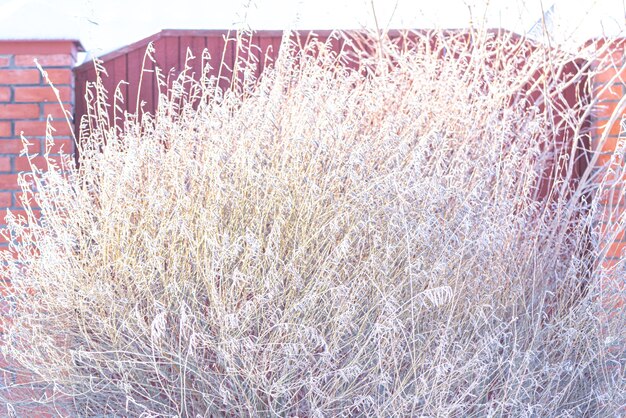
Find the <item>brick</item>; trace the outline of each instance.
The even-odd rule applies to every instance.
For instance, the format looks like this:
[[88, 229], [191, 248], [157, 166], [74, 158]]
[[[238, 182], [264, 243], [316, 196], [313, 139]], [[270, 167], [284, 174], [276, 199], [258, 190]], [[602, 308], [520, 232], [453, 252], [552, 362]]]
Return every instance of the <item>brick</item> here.
[[626, 172], [623, 168], [612, 171], [602, 173], [602, 177], [600, 178], [604, 183], [604, 187], [608, 190], [618, 190], [626, 181]]
[[[614, 152], [612, 151], [607, 150], [606, 152], [599, 153], [597, 157], [596, 163], [596, 167], [603, 167], [607, 165], [608, 164], [610, 164], [613, 157]], [[620, 160], [615, 160], [618, 161]]]
[[618, 227], [615, 226], [618, 221], [623, 210], [623, 208], [619, 208], [608, 205], [602, 209], [602, 214], [599, 214], [597, 220], [607, 224], [603, 227], [605, 234], [602, 239], [606, 240], [610, 237], [614, 229]]
[[[0, 140], [0, 154], [18, 154], [22, 152], [23, 148], [23, 144], [21, 139], [11, 138], [13, 139], [4, 139]], [[28, 142], [32, 144], [27, 148], [30, 153], [39, 153], [41, 150], [41, 144], [40, 140], [34, 139], [30, 139]]]
[[[47, 121], [23, 121], [19, 120], [15, 122], [15, 133], [19, 135], [22, 131], [26, 137], [42, 137], [46, 135]], [[72, 135], [72, 131], [65, 121], [63, 121], [53, 122], [52, 127], [55, 129], [52, 133], [53, 136], [68, 136]]]
[[624, 242], [625, 232], [623, 228], [620, 229], [616, 226], [614, 224], [611, 231], [607, 226], [606, 231], [604, 231], [603, 237], [613, 237], [614, 235], [614, 241], [617, 242]]
[[[25, 219], [27, 219], [27, 211], [23, 209], [10, 209], [11, 213], [16, 217], [21, 217]], [[3, 211], [0, 211], [1, 216], [0, 217], [0, 223], [6, 224], [6, 214], [7, 216], [6, 210], [1, 210]], [[33, 213], [35, 217], [35, 218], [39, 219], [41, 215], [41, 211], [37, 209], [33, 209]]]
[[[613, 114], [616, 108], [616, 103], [602, 102], [593, 107], [592, 112], [593, 116], [597, 118], [606, 122]], [[620, 118], [618, 116], [616, 123], [619, 124]]]
[[39, 209], [38, 203], [35, 196], [31, 193], [26, 194], [22, 192], [17, 192], [19, 193], [15, 193], [15, 198], [16, 206], [22, 208], [26, 206], [25, 201], [24, 203], [23, 199], [28, 199], [31, 208], [35, 208]]
[[626, 80], [626, 74], [618, 72], [618, 68], [612, 64], [607, 64], [602, 71], [601, 71], [594, 76], [594, 83], [602, 84], [606, 84], [610, 82], [615, 77], [613, 82], [617, 82], [624, 83]]
[[0, 138], [3, 137], [11, 137], [12, 135], [11, 123], [9, 122], [0, 122]]
[[[31, 171], [31, 166], [30, 166], [28, 157], [24, 156], [15, 157], [15, 171], [19, 172], [22, 171]], [[31, 160], [34, 166], [41, 169], [47, 169], [47, 162], [44, 156], [37, 156], [35, 157], [31, 157]], [[54, 158], [49, 158], [54, 163], [58, 163], [59, 160]]]
[[62, 109], [61, 104], [57, 103], [47, 103], [43, 104], [43, 108], [42, 115], [45, 119], [49, 115], [54, 119], [65, 119], [66, 114], [65, 116], [63, 108], [70, 112], [70, 118], [72, 115], [72, 106], [69, 104], [64, 104]]
[[22, 141], [19, 139], [2, 139], [0, 142], [0, 153], [8, 154], [12, 153], [19, 154], [22, 149]]
[[616, 242], [624, 242], [624, 229], [619, 227], [613, 223], [602, 223], [597, 232], [599, 233], [600, 241], [605, 243], [604, 244], [600, 243], [600, 247], [605, 246], [607, 241]]
[[19, 84], [36, 84], [40, 83], [40, 73], [38, 69], [2, 69], [0, 72], [0, 84], [6, 84], [10, 85]]
[[70, 66], [74, 63], [71, 55], [67, 54], [36, 55], [29, 54], [27, 55], [16, 55], [14, 58], [14, 65], [22, 67], [36, 67], [34, 60], [37, 59], [38, 63], [43, 67], [53, 67]]
[[[39, 87], [14, 87], [14, 102], [47, 102], [58, 101], [51, 86], [43, 86]], [[69, 102], [71, 98], [71, 87], [58, 87], [59, 92], [59, 96], [62, 102]]]
[[7, 190], [19, 190], [20, 188], [18, 185], [18, 175], [16, 174], [0, 174], [0, 189]]
[[625, 51], [624, 45], [618, 39], [613, 39], [610, 43], [600, 43], [595, 46], [599, 51], [601, 53], [595, 58], [597, 62], [596, 65], [601, 68], [610, 65], [621, 65], [623, 62], [623, 58]]
[[[597, 121], [594, 129], [593, 136], [599, 139], [603, 134], [605, 129], [608, 128], [608, 121]], [[613, 136], [616, 137], [620, 135], [621, 131], [621, 122], [619, 119], [610, 127], [609, 136]]]
[[601, 265], [603, 270], [611, 270], [615, 268], [619, 263], [619, 259], [611, 258], [606, 258], [603, 260]]
[[624, 93], [623, 84], [618, 83], [611, 86], [607, 89], [603, 91], [604, 85], [597, 87], [594, 92], [596, 96], [600, 101], [600, 102], [608, 100], [613, 101], [618, 101], [622, 98]]
[[0, 156], [0, 172], [10, 172], [11, 170], [11, 158], [7, 156]]
[[[73, 77], [72, 70], [68, 68], [69, 69], [49, 69], [45, 70], [49, 79], [53, 84], [58, 85], [67, 84], [67, 85], [71, 84]], [[43, 81], [45, 84], [45, 78]]]
[[[620, 173], [624, 171], [624, 154], [616, 152], [616, 149], [622, 149], [626, 144], [626, 138], [607, 137], [604, 143], [598, 140], [595, 144], [592, 143], [593, 156], [598, 158], [595, 166], [599, 169], [597, 175]], [[609, 170], [613, 173], [608, 173]]]
[[11, 56], [9, 55], [0, 55], [0, 67], [8, 67], [10, 64], [10, 60]]
[[[24, 156], [17, 156], [19, 157], [15, 157], [15, 171], [17, 172], [26, 171], [30, 171], [30, 167], [28, 157]], [[44, 160], [44, 157], [33, 157], [33, 161], [35, 162], [39, 159], [40, 160]]]
[[618, 205], [626, 202], [623, 188], [616, 184], [616, 186], [600, 191], [599, 202], [604, 205]]
[[592, 145], [593, 149], [599, 152], [613, 153], [617, 146], [618, 142], [618, 138], [614, 136], [610, 136], [606, 138], [605, 142], [601, 143], [600, 141], [601, 137], [599, 136], [593, 140]]
[[54, 143], [50, 146], [49, 150], [49, 154], [53, 155], [57, 155], [62, 153], [65, 154], [74, 154], [74, 143], [73, 139], [64, 139], [54, 138]]
[[4, 208], [12, 206], [12, 193], [10, 192], [0, 192], [0, 208]]
[[11, 99], [11, 89], [8, 87], [0, 87], [0, 102], [9, 102]]
[[38, 119], [40, 115], [40, 110], [39, 105], [35, 104], [0, 104], [0, 119]]

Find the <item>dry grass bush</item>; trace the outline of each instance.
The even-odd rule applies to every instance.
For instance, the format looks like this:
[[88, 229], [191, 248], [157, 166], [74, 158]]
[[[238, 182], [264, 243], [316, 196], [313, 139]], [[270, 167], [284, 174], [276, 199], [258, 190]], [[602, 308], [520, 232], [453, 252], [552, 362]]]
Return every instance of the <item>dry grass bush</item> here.
[[[36, 191], [43, 218], [11, 221], [13, 257], [5, 257], [4, 273], [12, 278], [10, 316], [3, 339], [3, 350], [81, 415], [172, 416], [594, 416], [615, 414], [624, 401], [623, 354], [607, 349], [607, 341], [624, 341], [624, 315], [604, 318], [600, 284], [610, 274], [596, 267], [604, 257], [590, 243], [594, 206], [589, 200], [598, 174], [590, 173], [584, 182], [572, 182], [574, 154], [585, 133], [583, 115], [589, 105], [580, 100], [573, 112], [561, 110], [564, 85], [578, 80], [588, 68], [562, 78], [558, 73], [571, 58], [560, 51], [529, 47], [515, 38], [476, 32], [471, 43], [448, 33], [433, 49], [425, 39], [402, 49], [385, 39], [371, 43], [358, 71], [339, 64], [345, 58], [318, 44], [319, 53], [302, 54], [285, 38], [281, 58], [256, 81], [251, 75], [254, 61], [239, 62], [240, 80], [223, 92], [209, 72], [197, 83], [185, 73], [162, 95], [157, 113], [138, 119], [128, 114], [116, 125], [108, 120], [106, 93], [98, 86], [83, 128], [79, 168], [68, 160], [24, 178], [24, 189]], [[559, 150], [553, 139], [560, 128], [570, 132], [569, 149]], [[555, 158], [562, 169], [552, 172], [549, 193], [538, 192]]]

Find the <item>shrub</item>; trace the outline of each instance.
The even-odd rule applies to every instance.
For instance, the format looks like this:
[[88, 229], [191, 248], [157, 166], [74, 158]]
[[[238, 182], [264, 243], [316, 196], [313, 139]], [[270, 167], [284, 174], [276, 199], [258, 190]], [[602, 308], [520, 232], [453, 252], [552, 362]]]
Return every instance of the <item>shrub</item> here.
[[[584, 416], [616, 414], [626, 388], [607, 338], [623, 338], [624, 316], [605, 317], [601, 286], [613, 272], [598, 268], [603, 256], [592, 248], [594, 177], [575, 182], [574, 167], [584, 135], [585, 102], [563, 111], [563, 88], [585, 76], [585, 68], [572, 74], [559, 73], [569, 57], [564, 53], [503, 36], [474, 32], [467, 34], [428, 34], [400, 46], [385, 38], [365, 37], [368, 54], [357, 48], [334, 55], [325, 44], [312, 43], [300, 52], [284, 38], [281, 58], [256, 81], [251, 75], [252, 61], [239, 62], [241, 77], [223, 92], [209, 70], [198, 82], [185, 73], [161, 97], [156, 115], [125, 115], [122, 124], [108, 119], [107, 93], [97, 85], [79, 145], [79, 166], [67, 159], [23, 177], [24, 191], [34, 194], [44, 216], [11, 220], [11, 255], [5, 255], [4, 274], [10, 277], [10, 321], [5, 321], [4, 351], [81, 415], [114, 414], [137, 416], [311, 416], [358, 415], [403, 416]], [[356, 54], [360, 64], [344, 64]]]

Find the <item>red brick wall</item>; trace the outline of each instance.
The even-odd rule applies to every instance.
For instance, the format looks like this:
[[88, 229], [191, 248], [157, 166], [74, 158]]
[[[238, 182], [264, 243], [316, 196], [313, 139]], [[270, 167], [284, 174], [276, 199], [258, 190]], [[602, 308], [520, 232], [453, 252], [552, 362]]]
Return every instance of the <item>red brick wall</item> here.
[[[74, 95], [74, 79], [72, 67], [75, 63], [78, 44], [73, 41], [0, 41], [0, 229], [5, 223], [6, 208], [17, 214], [23, 213], [17, 178], [19, 172], [30, 170], [27, 158], [19, 155], [23, 147], [20, 134], [24, 135], [31, 144], [28, 151], [41, 154], [46, 151], [45, 131], [47, 117], [51, 114], [55, 130], [55, 145], [50, 151], [51, 155], [57, 154], [62, 146], [64, 152], [74, 153], [71, 129], [64, 118], [63, 107], [73, 113]], [[46, 389], [35, 384], [29, 384], [29, 376], [22, 374], [12, 360], [0, 357], [0, 416], [8, 416], [10, 412], [15, 412], [16, 416], [43, 417], [59, 416], [58, 412], [34, 401], [42, 397]], [[36, 58], [58, 90], [63, 106], [59, 104], [52, 88], [47, 85], [46, 81], [35, 64]], [[0, 235], [0, 251], [8, 246], [7, 239]], [[42, 156], [35, 160], [37, 165], [42, 163]], [[25, 385], [7, 389], [16, 383]]]
[[[22, 207], [17, 179], [17, 173], [30, 170], [27, 157], [19, 155], [23, 147], [20, 135], [23, 134], [33, 145], [28, 147], [31, 153], [45, 153], [45, 143], [46, 120], [49, 114], [53, 119], [52, 127], [56, 129], [55, 136], [55, 145], [50, 151], [51, 155], [58, 154], [62, 146], [64, 152], [73, 153], [73, 144], [71, 129], [65, 121], [62, 109], [52, 88], [51, 89], [35, 64], [35, 59], [46, 71], [49, 79], [56, 87], [63, 105], [71, 114], [74, 101], [74, 80], [72, 68], [76, 61], [77, 45], [75, 41], [0, 41], [0, 228], [4, 223], [6, 208], [10, 208], [12, 212], [19, 214]], [[0, 237], [0, 248], [8, 246], [5, 237]]]
[[626, 236], [623, 228], [618, 225], [619, 218], [626, 213], [626, 147], [626, 100], [622, 106], [620, 102], [626, 94], [626, 39], [595, 40], [595, 49], [602, 52], [593, 63], [593, 68], [596, 72], [593, 81], [593, 98], [596, 102], [593, 109], [592, 146], [596, 160], [594, 165], [597, 181], [606, 180], [606, 185], [601, 188], [597, 201], [599, 210], [597, 221], [598, 250], [606, 255], [601, 267], [608, 273], [601, 283], [605, 305], [610, 315], [617, 314], [625, 308], [624, 292], [626, 288], [626, 268], [620, 260], [626, 253]]

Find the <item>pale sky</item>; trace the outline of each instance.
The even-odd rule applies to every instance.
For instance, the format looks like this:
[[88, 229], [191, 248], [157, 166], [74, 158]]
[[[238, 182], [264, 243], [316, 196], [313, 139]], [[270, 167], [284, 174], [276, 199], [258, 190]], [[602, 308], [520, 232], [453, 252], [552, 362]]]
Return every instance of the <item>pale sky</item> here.
[[596, 36], [623, 34], [626, 21], [624, 0], [489, 0], [381, 0], [0, 0], [0, 39], [51, 39], [68, 38], [79, 39], [88, 51], [98, 55], [134, 42], [164, 29], [224, 29], [246, 27], [254, 29], [340, 29], [374, 27], [374, 10], [380, 27], [399, 28], [457, 28], [480, 24], [484, 19], [488, 27], [502, 27], [521, 33], [527, 32], [542, 15], [542, 11], [555, 5], [553, 16], [555, 35], [560, 42], [571, 40], [574, 44]]

